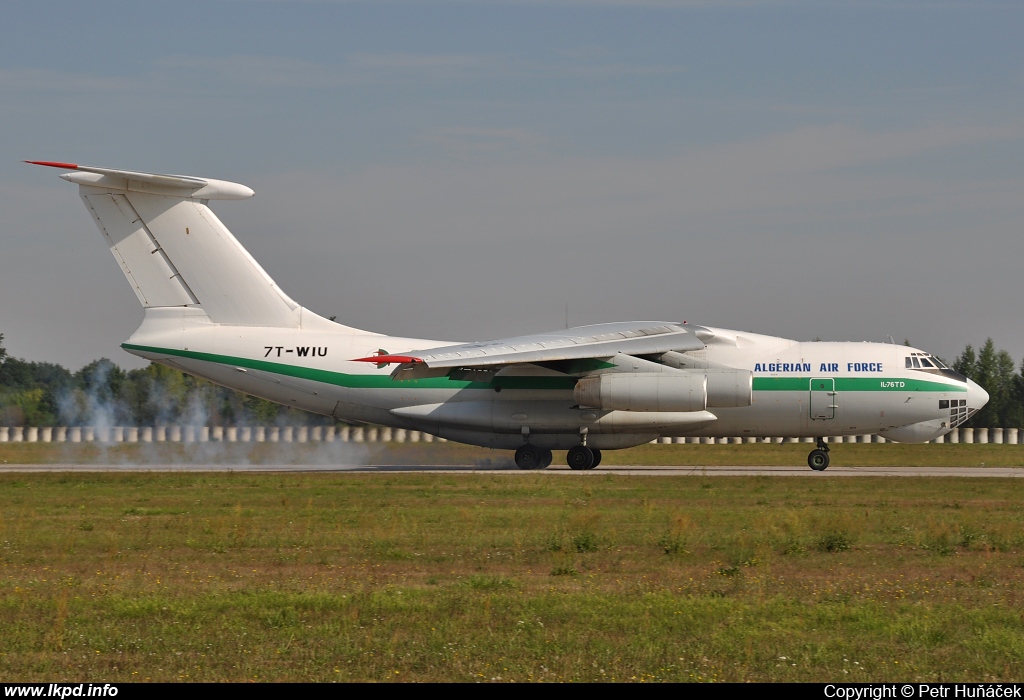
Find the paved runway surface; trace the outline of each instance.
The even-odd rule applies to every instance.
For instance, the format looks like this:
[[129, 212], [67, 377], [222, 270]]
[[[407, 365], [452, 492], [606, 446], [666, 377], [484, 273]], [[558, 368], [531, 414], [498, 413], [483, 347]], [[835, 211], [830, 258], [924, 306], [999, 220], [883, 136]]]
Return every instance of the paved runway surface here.
[[[601, 474], [659, 476], [800, 476], [807, 478], [886, 476], [923, 476], [1024, 478], [1024, 468], [984, 467], [849, 467], [833, 466], [823, 472], [815, 472], [806, 467], [710, 466], [706, 467], [678, 466], [608, 466], [589, 471], [575, 472], [564, 466], [552, 466], [542, 473], [575, 474], [583, 477]], [[293, 472], [298, 473], [321, 472], [368, 473], [507, 474], [531, 474], [514, 468], [482, 468], [472, 465], [442, 466], [411, 466], [405, 465], [383, 466], [292, 465], [126, 464], [2, 464], [0, 472], [244, 472]]]

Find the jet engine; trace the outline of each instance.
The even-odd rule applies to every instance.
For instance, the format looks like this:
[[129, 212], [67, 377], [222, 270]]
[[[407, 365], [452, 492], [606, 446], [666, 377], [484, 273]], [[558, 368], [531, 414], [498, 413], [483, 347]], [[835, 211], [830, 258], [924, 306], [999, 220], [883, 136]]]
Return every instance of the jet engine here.
[[576, 385], [573, 396], [580, 406], [612, 410], [664, 412], [683, 412], [700, 411], [713, 407], [738, 407], [751, 405], [752, 373], [746, 370], [716, 370], [703, 371], [682, 371], [667, 373], [609, 373], [583, 378]]
[[707, 408], [743, 407], [751, 405], [752, 398], [753, 374], [750, 370], [709, 368], [704, 370], [707, 378]]

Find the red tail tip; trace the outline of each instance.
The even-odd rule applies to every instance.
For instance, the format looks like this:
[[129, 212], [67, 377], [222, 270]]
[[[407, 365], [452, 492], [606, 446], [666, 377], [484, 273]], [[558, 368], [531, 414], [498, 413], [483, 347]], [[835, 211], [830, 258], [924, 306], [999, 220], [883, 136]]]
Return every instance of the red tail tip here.
[[76, 164], [60, 162], [42, 161], [37, 161], [25, 160], [24, 163], [66, 169], [78, 169], [78, 165]]

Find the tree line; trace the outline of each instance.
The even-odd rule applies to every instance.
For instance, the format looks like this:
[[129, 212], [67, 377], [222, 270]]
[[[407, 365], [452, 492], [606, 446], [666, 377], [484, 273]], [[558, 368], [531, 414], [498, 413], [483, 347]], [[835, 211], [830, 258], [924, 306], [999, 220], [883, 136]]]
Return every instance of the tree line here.
[[143, 369], [124, 370], [106, 358], [94, 361], [74, 373], [59, 364], [28, 361], [8, 356], [0, 333], [0, 426], [72, 426], [95, 425], [124, 426], [149, 426], [165, 424], [241, 426], [248, 425], [329, 425], [334, 423], [333, 419], [308, 413], [234, 391], [153, 362]]
[[[246, 395], [155, 363], [142, 369], [124, 370], [106, 358], [94, 361], [74, 373], [58, 364], [23, 360], [8, 356], [0, 333], [0, 425], [15, 426], [94, 425], [101, 421], [108, 425], [137, 426], [169, 424], [224, 425], [308, 425], [331, 424], [333, 420]], [[990, 337], [977, 352], [969, 344], [951, 365], [957, 371], [974, 380], [990, 393], [990, 402], [967, 423], [967, 427], [1024, 427], [1024, 360], [1019, 370], [1008, 351], [996, 350]]]

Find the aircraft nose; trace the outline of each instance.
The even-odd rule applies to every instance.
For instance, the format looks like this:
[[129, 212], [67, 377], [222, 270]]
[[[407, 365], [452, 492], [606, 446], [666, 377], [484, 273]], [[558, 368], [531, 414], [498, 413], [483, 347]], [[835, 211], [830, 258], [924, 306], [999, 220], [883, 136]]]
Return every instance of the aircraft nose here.
[[967, 405], [969, 409], [979, 410], [985, 406], [990, 398], [988, 392], [974, 381], [967, 379]]

